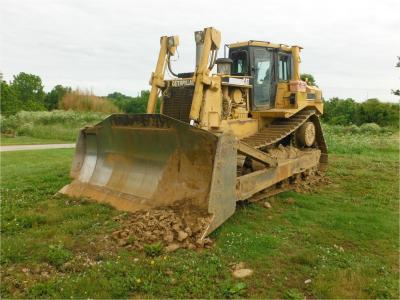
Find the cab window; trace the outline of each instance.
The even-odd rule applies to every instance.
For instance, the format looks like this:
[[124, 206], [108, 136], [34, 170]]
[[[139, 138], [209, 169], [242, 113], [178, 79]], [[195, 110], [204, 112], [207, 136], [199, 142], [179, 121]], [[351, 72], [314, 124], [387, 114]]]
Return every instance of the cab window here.
[[271, 62], [268, 60], [262, 60], [265, 58], [261, 58], [261, 60], [256, 61], [256, 65], [255, 69], [256, 71], [256, 75], [255, 77], [257, 82], [255, 83], [259, 84], [263, 84], [265, 80], [266, 81], [269, 82], [270, 80], [269, 76], [270, 74], [270, 70]]
[[264, 48], [255, 48], [253, 51], [253, 76], [254, 80], [253, 89], [253, 104], [257, 107], [262, 107], [269, 106], [270, 102], [272, 89], [273, 63], [273, 56], [271, 52]]
[[290, 56], [285, 54], [279, 54], [278, 57], [278, 79], [282, 81], [288, 81], [290, 78]]
[[245, 51], [236, 51], [231, 54], [231, 59], [233, 60], [232, 69], [232, 75], [242, 75], [240, 76], [246, 75], [248, 71], [247, 52]]

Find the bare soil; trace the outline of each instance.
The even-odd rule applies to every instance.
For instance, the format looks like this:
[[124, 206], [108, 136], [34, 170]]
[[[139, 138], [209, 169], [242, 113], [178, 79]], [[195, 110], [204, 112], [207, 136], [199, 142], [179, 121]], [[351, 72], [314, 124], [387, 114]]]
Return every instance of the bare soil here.
[[[211, 217], [208, 213], [188, 204], [181, 203], [173, 206], [163, 207], [146, 210], [141, 210], [133, 213], [125, 214], [121, 217], [115, 219], [121, 224], [120, 228], [112, 233], [111, 238], [116, 241], [118, 246], [130, 249], [143, 250], [146, 245], [162, 244], [166, 252], [171, 252], [180, 248], [193, 249], [206, 248], [211, 247], [213, 241], [209, 238], [201, 239], [210, 222]], [[288, 186], [298, 192], [310, 192], [315, 186], [328, 183], [329, 181], [324, 174], [316, 169], [311, 169], [282, 182], [279, 187]], [[277, 148], [268, 151], [272, 156], [281, 159], [294, 158], [300, 155], [301, 151], [294, 147], [285, 147], [281, 145]]]
[[203, 233], [206, 229], [210, 222], [210, 216], [205, 212], [199, 211], [198, 208], [181, 205], [174, 205], [176, 206], [146, 210], [142, 210], [117, 219], [121, 224], [121, 228], [112, 233], [112, 238], [121, 246], [131, 249], [143, 250], [144, 246], [159, 243], [164, 244], [166, 252], [171, 252], [180, 248], [194, 249], [208, 247], [212, 245], [212, 240], [208, 238], [201, 239]]

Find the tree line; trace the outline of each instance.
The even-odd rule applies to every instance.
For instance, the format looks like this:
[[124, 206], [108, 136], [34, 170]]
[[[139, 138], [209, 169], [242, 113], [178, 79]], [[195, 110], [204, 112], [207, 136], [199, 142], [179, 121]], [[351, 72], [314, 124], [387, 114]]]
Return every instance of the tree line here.
[[78, 89], [74, 90], [67, 86], [57, 85], [48, 93], [45, 92], [41, 78], [36, 75], [22, 72], [13, 77], [13, 81], [7, 82], [1, 79], [0, 111], [3, 116], [13, 115], [20, 111], [39, 111], [59, 109], [69, 110], [96, 111], [113, 113], [119, 110], [128, 113], [142, 113], [146, 111], [147, 101], [149, 95], [149, 91], [143, 91], [136, 97], [127, 96], [118, 92], [111, 93], [105, 97], [99, 97], [88, 91], [83, 91]]
[[335, 97], [324, 102], [324, 113], [322, 116], [322, 120], [327, 123], [334, 125], [350, 125], [352, 124], [359, 125], [367, 123], [375, 123], [381, 126], [399, 127], [399, 110], [400, 108], [399, 103], [389, 103], [381, 102], [377, 99], [369, 99], [363, 102], [357, 102], [352, 98], [342, 99]]
[[15, 76], [14, 76], [12, 81], [8, 83], [1, 79], [1, 114], [6, 116], [14, 114], [21, 110], [30, 111], [52, 110], [57, 108], [60, 100], [63, 96], [72, 90], [70, 87], [64, 87], [61, 85], [56, 85], [49, 93], [45, 93], [41, 78], [35, 75], [22, 72]]
[[[21, 110], [30, 111], [50, 110], [59, 109], [71, 109], [75, 110], [81, 107], [87, 110], [93, 110], [93, 107], [102, 107], [106, 109], [110, 112], [115, 112], [115, 109], [109, 106], [117, 107], [121, 111], [127, 113], [145, 113], [149, 95], [149, 91], [143, 91], [136, 97], [128, 96], [118, 92], [111, 93], [104, 97], [100, 97], [87, 93], [80, 93], [79, 90], [72, 90], [72, 88], [60, 85], [56, 85], [50, 92], [46, 93], [44, 90], [41, 78], [35, 75], [22, 72], [12, 78], [14, 79], [10, 83], [1, 79], [1, 114], [6, 116], [14, 114]], [[375, 123], [381, 126], [386, 126], [399, 127], [399, 103], [388, 103], [382, 102], [377, 99], [369, 99], [360, 103], [351, 98], [341, 99], [336, 97], [325, 101], [324, 112], [322, 118], [324, 122], [335, 125], [360, 125], [366, 123]], [[316, 84], [312, 75], [308, 74], [303, 74], [302, 79], [306, 80], [311, 84]], [[80, 104], [84, 101], [88, 102], [92, 105], [83, 105], [69, 104], [74, 102], [74, 100]]]
[[6, 116], [14, 114], [22, 110], [29, 111], [52, 110], [58, 108], [58, 104], [64, 95], [65, 95], [73, 90], [69, 87], [65, 87], [61, 85], [57, 85], [48, 93], [45, 92], [43, 88], [42, 80], [39, 76], [22, 72], [17, 75], [15, 75], [12, 81], [8, 83], [4, 80], [1, 80], [1, 114]]

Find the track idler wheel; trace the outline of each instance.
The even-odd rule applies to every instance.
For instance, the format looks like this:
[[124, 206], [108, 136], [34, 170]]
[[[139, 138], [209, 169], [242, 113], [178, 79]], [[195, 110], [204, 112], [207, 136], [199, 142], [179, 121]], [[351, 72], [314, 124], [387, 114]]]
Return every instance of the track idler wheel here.
[[313, 122], [308, 121], [303, 124], [296, 132], [296, 140], [299, 146], [304, 147], [310, 147], [314, 144], [316, 137], [316, 131], [315, 126]]

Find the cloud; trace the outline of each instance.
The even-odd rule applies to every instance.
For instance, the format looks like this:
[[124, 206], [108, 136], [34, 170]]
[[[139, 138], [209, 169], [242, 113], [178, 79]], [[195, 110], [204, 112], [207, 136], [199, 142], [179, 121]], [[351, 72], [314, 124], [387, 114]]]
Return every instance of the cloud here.
[[390, 90], [399, 87], [400, 70], [395, 68], [396, 56], [400, 54], [400, 41], [399, 37], [400, 19], [397, 15], [400, 5], [398, 1], [277, 1], [182, 1], [142, 1], [116, 0], [112, 1], [50, 0], [2, 0], [1, 21], [1, 53], [0, 68], [6, 79], [10, 80], [12, 76], [22, 71], [38, 74], [42, 78], [47, 90], [58, 84], [91, 89], [100, 96], [115, 91], [136, 95], [140, 90], [148, 88], [148, 80], [156, 62], [160, 35], [178, 34], [181, 38], [178, 61], [173, 64], [179, 72], [193, 71], [194, 62], [194, 43], [193, 32], [208, 26], [214, 26], [222, 32], [223, 43], [254, 39], [289, 44], [298, 44], [304, 47], [302, 54], [302, 71], [314, 74], [327, 99], [334, 96], [347, 97], [363, 100], [367, 97], [377, 97], [383, 100], [396, 101]]

